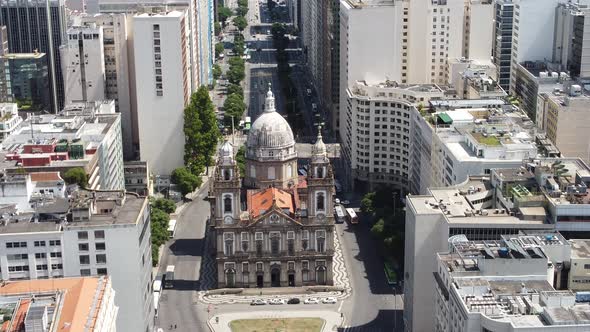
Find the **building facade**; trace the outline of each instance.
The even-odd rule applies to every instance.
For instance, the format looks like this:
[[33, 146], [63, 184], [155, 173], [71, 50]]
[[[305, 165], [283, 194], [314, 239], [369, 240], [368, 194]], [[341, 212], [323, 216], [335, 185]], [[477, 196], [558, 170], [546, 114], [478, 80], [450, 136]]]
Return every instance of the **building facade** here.
[[30, 105], [32, 110], [43, 110], [47, 111], [51, 110], [50, 88], [47, 64], [46, 54], [42, 53], [8, 53], [0, 56], [0, 64], [3, 68], [4, 74], [7, 81], [7, 100], [15, 102], [17, 101], [24, 105]]
[[55, 0], [49, 1], [49, 10], [51, 19], [49, 25], [47, 18], [46, 1], [34, 0], [23, 1], [5, 0], [1, 2], [0, 25], [7, 26], [9, 52], [14, 53], [30, 53], [39, 52], [47, 54], [46, 58], [49, 76], [52, 113], [56, 113], [63, 108], [65, 92], [59, 50], [59, 46], [66, 41], [66, 16], [64, 0]]
[[285, 119], [275, 110], [273, 93], [269, 90], [264, 111], [253, 124], [246, 143], [246, 174], [243, 188], [240, 182], [240, 175], [231, 144], [226, 141], [221, 147], [209, 195], [211, 207], [211, 221], [216, 235], [218, 287], [275, 287], [317, 285], [332, 285], [332, 261], [334, 253], [334, 226], [333, 207], [334, 181], [332, 169], [321, 134], [313, 146], [309, 173], [307, 177], [298, 177], [297, 172], [297, 155], [292, 131]]
[[[154, 312], [151, 287], [152, 279], [149, 203], [147, 198], [125, 193], [121, 191], [81, 191], [72, 192], [69, 201], [55, 197], [46, 197], [43, 206], [39, 205], [32, 212], [26, 211], [15, 216], [5, 218], [0, 233], [0, 262], [3, 280], [36, 279], [72, 277], [108, 275], [112, 281], [112, 287], [117, 293], [114, 303], [119, 309], [117, 320], [117, 330], [142, 332], [153, 328]], [[45, 217], [36, 223], [33, 217], [36, 213]]]
[[135, 92], [140, 148], [140, 159], [148, 162], [155, 175], [170, 175], [174, 169], [183, 165], [184, 159], [184, 151], [183, 116], [184, 108], [189, 102], [191, 90], [191, 76], [190, 47], [187, 37], [189, 32], [189, 24], [186, 11], [175, 11], [165, 14], [141, 14], [133, 17], [133, 37], [136, 91]]
[[511, 0], [497, 0], [494, 2], [495, 10], [495, 15], [493, 57], [493, 61], [497, 69], [497, 79], [501, 87], [506, 91], [508, 91], [510, 86], [510, 76], [512, 49], [512, 34], [514, 14], [514, 5]]
[[60, 48], [62, 71], [64, 79], [65, 97], [65, 103], [95, 101], [105, 100], [105, 64], [103, 38], [103, 31], [102, 27], [94, 25], [95, 26], [75, 27], [70, 27], [67, 31], [67, 41]]

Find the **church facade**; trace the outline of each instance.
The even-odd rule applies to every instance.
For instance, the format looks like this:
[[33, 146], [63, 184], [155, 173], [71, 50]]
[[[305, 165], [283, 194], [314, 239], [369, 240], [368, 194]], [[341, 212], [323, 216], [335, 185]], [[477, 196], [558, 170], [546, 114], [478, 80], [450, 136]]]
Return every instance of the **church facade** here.
[[313, 147], [308, 176], [299, 176], [297, 172], [297, 155], [293, 133], [288, 123], [275, 109], [273, 93], [268, 89], [264, 111], [253, 123], [246, 142], [245, 169], [246, 174], [240, 174], [234, 155], [233, 146], [227, 141], [221, 146], [209, 195], [211, 207], [211, 220], [215, 236], [218, 288], [279, 287], [315, 285], [332, 285], [332, 261], [334, 253], [334, 223], [333, 208], [334, 182], [333, 171], [320, 133]]

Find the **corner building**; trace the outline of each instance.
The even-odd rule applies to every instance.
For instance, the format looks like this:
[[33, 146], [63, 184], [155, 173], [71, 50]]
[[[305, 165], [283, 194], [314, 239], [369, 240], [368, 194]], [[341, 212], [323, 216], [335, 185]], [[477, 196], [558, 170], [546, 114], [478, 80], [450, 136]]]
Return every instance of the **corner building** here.
[[226, 141], [221, 147], [210, 192], [212, 224], [216, 238], [218, 282], [218, 287], [276, 287], [318, 285], [332, 285], [332, 262], [334, 251], [334, 223], [333, 210], [334, 176], [325, 145], [320, 134], [312, 148], [309, 175], [297, 176], [297, 155], [293, 133], [288, 123], [275, 109], [274, 95], [269, 89], [266, 99], [265, 110], [253, 124], [246, 142], [246, 173], [242, 184], [232, 145]]

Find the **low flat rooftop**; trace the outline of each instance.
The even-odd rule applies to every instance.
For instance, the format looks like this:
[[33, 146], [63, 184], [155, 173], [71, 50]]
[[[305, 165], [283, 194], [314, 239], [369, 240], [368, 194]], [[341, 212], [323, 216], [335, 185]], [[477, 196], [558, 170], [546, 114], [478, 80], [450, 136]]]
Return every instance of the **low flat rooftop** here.
[[570, 239], [571, 247], [571, 257], [573, 258], [584, 259], [590, 259], [590, 239], [572, 239], [571, 241]]

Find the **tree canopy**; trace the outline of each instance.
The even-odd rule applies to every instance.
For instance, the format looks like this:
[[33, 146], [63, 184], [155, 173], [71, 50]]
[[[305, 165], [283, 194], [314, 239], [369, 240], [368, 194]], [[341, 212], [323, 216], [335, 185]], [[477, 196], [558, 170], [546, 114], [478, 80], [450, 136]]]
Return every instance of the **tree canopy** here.
[[224, 122], [226, 126], [231, 126], [232, 122], [232, 118], [233, 116], [234, 125], [237, 125], [239, 121], [242, 117], [246, 108], [246, 106], [243, 100], [243, 97], [237, 94], [230, 94], [227, 98], [224, 103]]
[[70, 169], [63, 174], [63, 178], [66, 183], [69, 184], [77, 184], [81, 187], [87, 187], [88, 176], [87, 175], [85, 171], [82, 167], [78, 167]]
[[227, 94], [229, 95], [233, 94], [237, 94], [243, 97], [244, 96], [244, 92], [242, 87], [238, 84], [229, 84], [227, 88]]
[[185, 153], [184, 159], [185, 165], [191, 173], [197, 176], [201, 174], [210, 163], [211, 157], [215, 154], [218, 140], [222, 136], [217, 126], [217, 121], [214, 110], [214, 106], [210, 98], [207, 87], [201, 86], [191, 97], [189, 105], [185, 108], [184, 115]]
[[218, 10], [218, 20], [224, 24], [228, 18], [232, 16], [232, 12], [230, 8], [224, 7], [219, 7]]
[[163, 211], [169, 214], [175, 212], [176, 210], [176, 206], [175, 202], [169, 199], [163, 198], [159, 198], [157, 199], [153, 199], [151, 203], [152, 208], [155, 208]]
[[200, 177], [193, 174], [185, 167], [181, 167], [174, 170], [171, 177], [172, 182], [178, 185], [182, 195], [184, 196], [187, 194], [192, 192], [199, 187], [202, 181]]
[[224, 51], [224, 46], [222, 42], [215, 44], [215, 53], [216, 57], [219, 57]]
[[213, 77], [214, 79], [218, 79], [222, 75], [222, 71], [221, 67], [217, 64], [214, 64], [212, 71]]
[[243, 31], [248, 25], [248, 23], [246, 19], [242, 16], [236, 16], [233, 20], [233, 24], [237, 27], [239, 31]]

